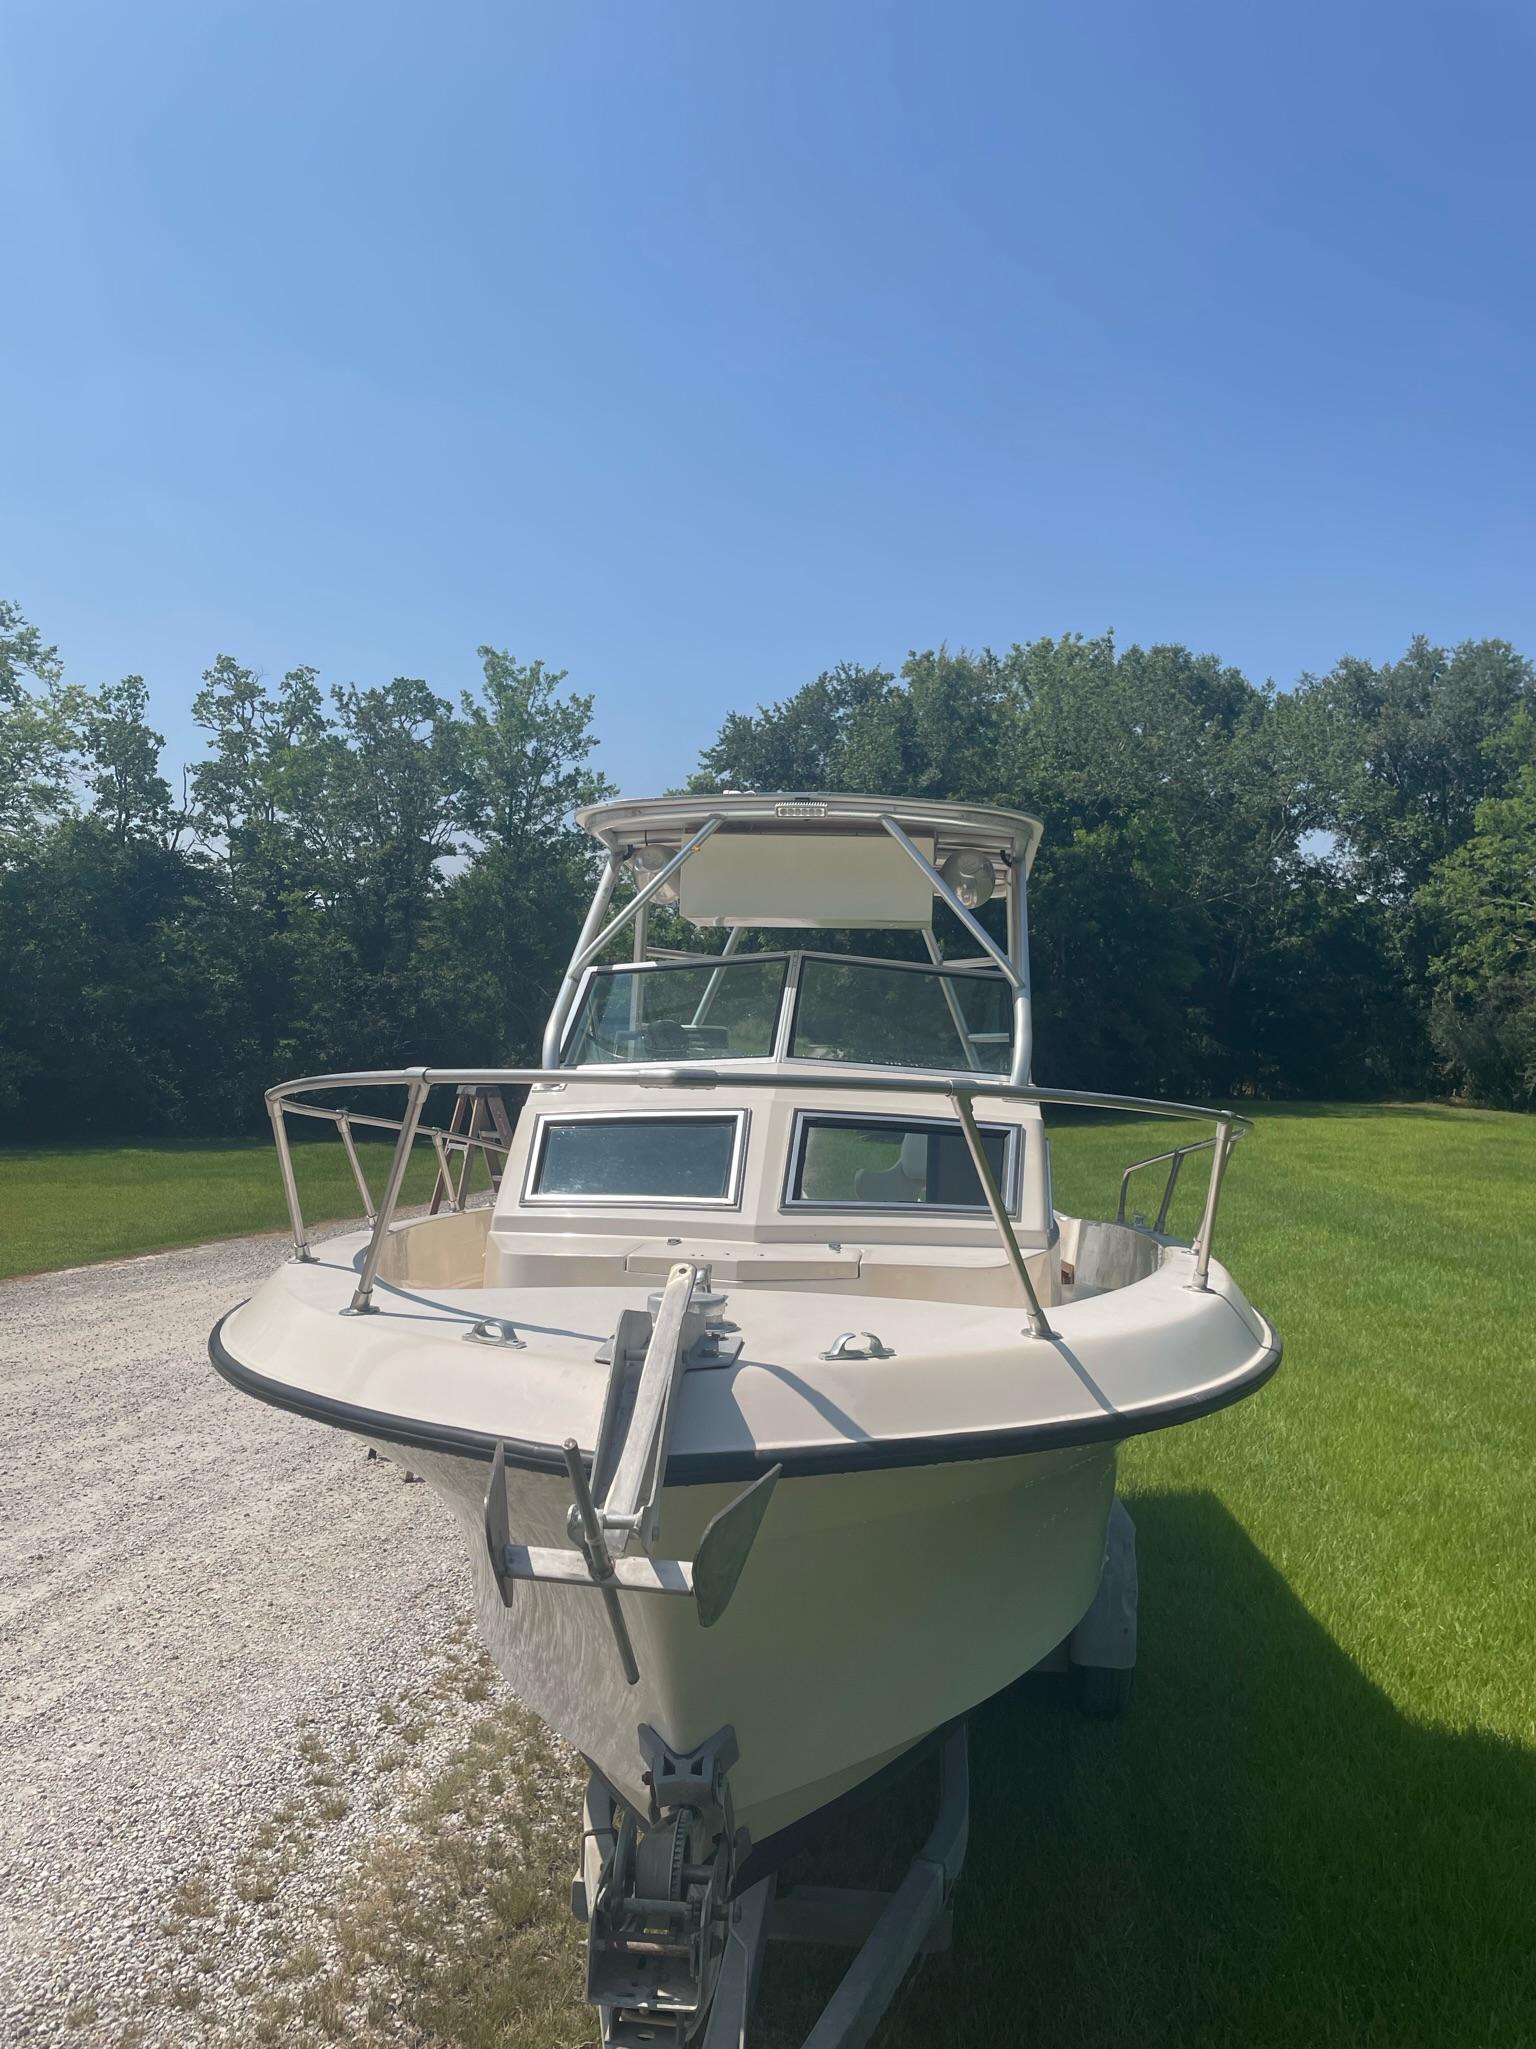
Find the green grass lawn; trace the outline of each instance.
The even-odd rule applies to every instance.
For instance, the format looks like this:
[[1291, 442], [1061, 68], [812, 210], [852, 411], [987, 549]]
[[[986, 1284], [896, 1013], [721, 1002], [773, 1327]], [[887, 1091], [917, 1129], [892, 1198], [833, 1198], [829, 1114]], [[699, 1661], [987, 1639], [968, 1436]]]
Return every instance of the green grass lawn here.
[[[973, 2049], [1016, 2043], [1050, 2049], [1320, 2049], [1497, 2048], [1536, 2041], [1536, 1118], [1449, 1109], [1335, 1107], [1263, 1111], [1230, 1172], [1215, 1248], [1287, 1341], [1282, 1372], [1250, 1402], [1186, 1428], [1131, 1442], [1121, 1476], [1139, 1537], [1141, 1651], [1134, 1706], [1119, 1723], [1078, 1718], [1055, 1681], [1030, 1680], [986, 1708], [972, 1726], [972, 1845], [956, 1905], [955, 1951], [924, 1966], [879, 2037], [883, 2049]], [[1057, 1198], [1063, 1209], [1111, 1214], [1120, 1165], [1160, 1148], [1137, 1121], [1061, 1128], [1053, 1144]], [[771, 1952], [763, 1995], [776, 2049], [837, 1973]], [[1195, 1159], [1175, 1222], [1191, 1230], [1205, 1171]]]
[[[1181, 1430], [1136, 1440], [1124, 1452], [1121, 1481], [1139, 1530], [1142, 1651], [1132, 1711], [1115, 1724], [1079, 1719], [1054, 1680], [1027, 1680], [974, 1718], [972, 1846], [956, 1905], [954, 1952], [926, 1963], [877, 2039], [882, 2049], [1491, 2049], [1536, 2041], [1536, 1119], [1439, 1107], [1265, 1109], [1233, 1161], [1215, 1249], [1287, 1340], [1282, 1372], [1250, 1402]], [[283, 1223], [270, 1147], [11, 1154], [0, 1169], [11, 1266], [43, 1266]], [[550, 2046], [594, 2039], [568, 1984], [482, 1944], [473, 2019], [436, 2019], [433, 2042]], [[1178, 1132], [1134, 1120], [1063, 1125], [1055, 1133], [1055, 1186], [1063, 1209], [1111, 1214], [1120, 1165]], [[771, 1953], [764, 1984], [763, 2043], [781, 2049], [840, 1967], [813, 1950]], [[313, 1147], [300, 1162], [315, 1217], [355, 1210], [337, 1146]], [[1205, 1175], [1191, 1160], [1175, 1224], [1190, 1229]], [[919, 1809], [923, 1786], [883, 1800], [881, 1818]], [[860, 1832], [844, 1817], [828, 1851], [835, 1859]]]
[[[268, 1140], [169, 1143], [121, 1147], [46, 1147], [0, 1150], [0, 1278], [136, 1255], [233, 1235], [289, 1229], [274, 1144]], [[321, 1140], [294, 1143], [295, 1171], [307, 1225], [359, 1216], [361, 1204], [339, 1140], [328, 1134]], [[382, 1194], [390, 1146], [357, 1133], [358, 1150], [375, 1197]], [[431, 1194], [433, 1155], [419, 1145], [406, 1184], [405, 1201], [423, 1201]]]

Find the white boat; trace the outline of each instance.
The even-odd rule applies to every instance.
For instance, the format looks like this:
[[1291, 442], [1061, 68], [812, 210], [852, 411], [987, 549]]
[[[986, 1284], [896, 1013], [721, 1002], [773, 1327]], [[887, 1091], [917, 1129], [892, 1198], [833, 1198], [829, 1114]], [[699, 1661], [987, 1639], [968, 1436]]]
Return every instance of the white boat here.
[[[1041, 829], [1029, 816], [989, 807], [862, 797], [728, 795], [603, 804], [581, 815], [607, 856], [535, 1069], [337, 1074], [283, 1084], [269, 1096], [293, 1224], [293, 1257], [213, 1332], [211, 1355], [225, 1377], [257, 1397], [397, 1448], [455, 1511], [469, 1540], [486, 1637], [518, 1696], [590, 1761], [598, 1801], [584, 1883], [593, 1932], [589, 1989], [612, 2042], [687, 2038], [708, 2012], [731, 1900], [771, 1868], [788, 1831], [1071, 1639], [1100, 1587], [1121, 1441], [1201, 1416], [1255, 1391], [1279, 1363], [1280, 1341], [1211, 1253], [1223, 1172], [1243, 1121], [1224, 1111], [1033, 1086], [1026, 879]], [[1042, 1106], [1058, 1102], [1210, 1121], [1210, 1137], [1155, 1156], [1169, 1171], [1155, 1219], [1091, 1221], [1056, 1213]], [[350, 1156], [371, 1228], [309, 1244], [286, 1139], [293, 1115], [329, 1119]], [[1194, 1241], [1167, 1235], [1172, 1188], [1187, 1153], [1206, 1150], [1211, 1168]], [[806, 943], [819, 931], [916, 933], [924, 959], [860, 955]], [[439, 1178], [428, 1215], [396, 1216], [407, 1159], [418, 1141], [437, 1147]], [[399, 1130], [383, 1195], [374, 1201], [354, 1137], [369, 1122]], [[723, 953], [653, 948], [651, 910], [666, 905], [681, 933], [725, 930]], [[945, 959], [933, 928], [937, 903], [965, 936], [965, 958]], [[492, 1163], [493, 1204], [462, 1202], [474, 1158]], [[427, 1124], [431, 1091], [453, 1100], [452, 1118]], [[513, 1129], [500, 1091], [528, 1089]], [[626, 931], [633, 959], [599, 964]], [[365, 1112], [364, 1090], [405, 1094]], [[978, 913], [1000, 896], [1002, 933]]]

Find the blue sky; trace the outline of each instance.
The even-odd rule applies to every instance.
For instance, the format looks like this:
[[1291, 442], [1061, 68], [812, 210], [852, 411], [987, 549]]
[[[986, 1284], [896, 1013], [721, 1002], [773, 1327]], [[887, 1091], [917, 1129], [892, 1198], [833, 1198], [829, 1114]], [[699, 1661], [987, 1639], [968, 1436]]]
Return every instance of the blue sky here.
[[606, 770], [633, 793], [680, 779], [726, 709], [780, 696], [840, 658], [897, 663], [911, 645], [985, 645], [1069, 630], [1186, 641], [1285, 684], [1348, 651], [1385, 659], [1411, 636], [1504, 635], [1536, 654], [1536, 154], [1529, 143], [1536, 14], [1528, 5], [1289, 5], [671, 4], [597, 0], [535, 6], [11, 0], [0, 36], [0, 209], [8, 292], [0, 343], [0, 584], [60, 646], [77, 681], [142, 670], [175, 759], [197, 744], [187, 711], [201, 670], [222, 650], [271, 672], [313, 661], [331, 682], [421, 673], [446, 692], [472, 682], [482, 639], [563, 665], [595, 696]]

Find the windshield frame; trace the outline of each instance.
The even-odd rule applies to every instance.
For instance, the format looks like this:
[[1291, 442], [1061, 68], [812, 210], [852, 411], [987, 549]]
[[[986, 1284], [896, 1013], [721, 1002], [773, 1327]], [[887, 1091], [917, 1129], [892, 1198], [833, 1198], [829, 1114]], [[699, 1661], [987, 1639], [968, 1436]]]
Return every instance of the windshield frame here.
[[717, 1067], [759, 1064], [779, 1058], [786, 1004], [796, 956], [786, 948], [727, 954], [700, 954], [682, 959], [594, 964], [583, 972], [569, 1016], [561, 1048], [561, 1067], [606, 1068], [622, 1074], [629, 1061], [574, 1061], [568, 1056], [579, 1033], [593, 987], [598, 978], [661, 975], [683, 971], [731, 971], [734, 967], [779, 962], [783, 969], [768, 1052], [759, 1054], [727, 1054], [694, 1061], [681, 1059], [661, 1064]]
[[1010, 1030], [1005, 1039], [987, 1038], [972, 1040], [972, 1044], [1001, 1045], [1006, 1055], [1000, 1070], [968, 1067], [957, 1035], [955, 1065], [942, 1067], [923, 1066], [915, 1063], [836, 1060], [796, 1050], [802, 995], [802, 966], [806, 961], [827, 962], [840, 966], [913, 973], [945, 981], [975, 981], [1006, 990], [1007, 986], [999, 971], [991, 967], [950, 966], [940, 962], [916, 962], [806, 948], [795, 955], [787, 983], [787, 1023], [781, 1018], [780, 1046], [782, 1059], [817, 1068], [875, 1069], [895, 1073], [935, 1074], [982, 1073], [996, 1078], [1006, 1074], [1015, 1034]]
[[691, 955], [680, 959], [594, 964], [583, 971], [569, 1015], [561, 1050], [561, 1066], [609, 1069], [620, 1076], [629, 1063], [622, 1061], [572, 1061], [568, 1055], [581, 1025], [595, 979], [719, 969], [729, 973], [734, 967], [778, 962], [785, 964], [771, 1050], [761, 1054], [733, 1054], [649, 1064], [718, 1068], [775, 1065], [933, 1075], [984, 1074], [996, 1079], [1007, 1075], [1015, 1034], [981, 1036], [973, 1043], [1002, 1049], [1001, 1067], [969, 1067], [957, 1035], [955, 1063], [945, 1066], [922, 1066], [912, 1063], [830, 1059], [794, 1050], [800, 1015], [803, 964], [813, 962], [914, 974], [951, 982], [975, 982], [1008, 989], [1000, 971], [989, 965], [904, 960], [814, 948], [794, 948]]

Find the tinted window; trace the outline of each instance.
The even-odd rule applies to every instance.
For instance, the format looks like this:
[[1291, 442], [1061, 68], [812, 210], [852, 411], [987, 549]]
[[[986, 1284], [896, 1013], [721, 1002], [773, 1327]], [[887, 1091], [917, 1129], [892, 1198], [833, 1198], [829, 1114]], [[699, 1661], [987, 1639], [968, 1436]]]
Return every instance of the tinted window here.
[[740, 1122], [735, 1116], [667, 1117], [615, 1117], [586, 1118], [544, 1122], [531, 1193], [542, 1197], [728, 1200], [732, 1192], [732, 1169]]
[[[914, 1120], [881, 1122], [817, 1115], [801, 1118], [789, 1200], [852, 1206], [925, 1206], [947, 1208], [986, 1208], [984, 1196], [962, 1132], [953, 1124]], [[982, 1144], [1000, 1188], [1008, 1195], [1008, 1132], [995, 1128], [981, 1129]]]

